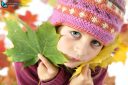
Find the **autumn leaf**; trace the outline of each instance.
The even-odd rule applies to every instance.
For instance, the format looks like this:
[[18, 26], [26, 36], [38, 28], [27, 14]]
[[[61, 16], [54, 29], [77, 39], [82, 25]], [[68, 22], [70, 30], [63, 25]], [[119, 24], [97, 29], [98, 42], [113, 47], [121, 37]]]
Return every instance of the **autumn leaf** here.
[[14, 13], [16, 9], [17, 10], [19, 7], [18, 6], [14, 7], [14, 6], [9, 5], [8, 8], [1, 8], [1, 12], [2, 10], [1, 14], [4, 14], [2, 15], [6, 14], [6, 12]]
[[28, 3], [29, 3], [33, 0], [20, 0], [20, 4], [24, 6], [28, 5]]
[[10, 62], [8, 60], [6, 55], [2, 53], [0, 53], [0, 68], [6, 67], [10, 65]]
[[5, 35], [2, 35], [1, 33], [0, 38], [0, 52], [4, 52], [5, 50], [5, 42], [4, 44]]
[[[6, 19], [5, 21], [7, 25], [8, 31], [8, 37], [12, 42], [14, 44], [14, 48], [6, 50], [6, 54], [11, 57], [14, 62], [24, 62], [25, 64], [25, 66], [27, 66], [35, 64], [38, 60], [37, 54], [40, 53], [43, 55], [54, 64], [56, 65], [58, 64], [62, 64], [68, 60], [64, 57], [64, 55], [60, 53], [57, 49], [57, 43], [60, 35], [56, 34], [55, 27], [51, 25], [51, 24], [47, 22], [38, 27], [38, 30], [34, 31], [26, 24], [20, 20], [19, 19], [15, 20], [10, 20]], [[23, 32], [21, 27], [20, 27], [18, 23], [23, 24], [27, 30], [26, 32]]]
[[26, 11], [26, 12], [25, 16], [21, 15], [19, 15], [19, 18], [25, 22], [34, 30], [36, 30], [36, 25], [35, 27], [34, 22], [38, 21], [37, 20], [37, 15], [33, 15], [30, 11]]

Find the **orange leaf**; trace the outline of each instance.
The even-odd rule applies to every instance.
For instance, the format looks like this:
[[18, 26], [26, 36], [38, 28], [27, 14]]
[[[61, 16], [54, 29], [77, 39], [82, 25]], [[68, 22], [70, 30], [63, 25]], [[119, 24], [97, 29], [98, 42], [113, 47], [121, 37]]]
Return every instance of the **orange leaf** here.
[[0, 35], [0, 52], [4, 52], [5, 50], [5, 46], [4, 42], [5, 36], [4, 35]]
[[5, 54], [1, 53], [0, 54], [0, 68], [6, 67], [10, 65], [10, 63], [7, 58], [8, 58]]
[[32, 27], [33, 31], [34, 30], [36, 29], [36, 25], [35, 27], [34, 22], [38, 21], [37, 20], [37, 15], [33, 15], [30, 11], [26, 11], [26, 12], [25, 16], [21, 15], [19, 15], [19, 18], [25, 22], [31, 27]]

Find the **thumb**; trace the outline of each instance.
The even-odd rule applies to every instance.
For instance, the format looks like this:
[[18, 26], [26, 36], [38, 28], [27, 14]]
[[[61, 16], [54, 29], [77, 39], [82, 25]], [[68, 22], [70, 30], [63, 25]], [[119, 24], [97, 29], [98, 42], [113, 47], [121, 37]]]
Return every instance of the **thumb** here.
[[88, 78], [92, 77], [91, 76], [91, 70], [89, 69], [89, 65], [87, 65], [83, 67], [81, 73], [82, 76], [86, 76]]

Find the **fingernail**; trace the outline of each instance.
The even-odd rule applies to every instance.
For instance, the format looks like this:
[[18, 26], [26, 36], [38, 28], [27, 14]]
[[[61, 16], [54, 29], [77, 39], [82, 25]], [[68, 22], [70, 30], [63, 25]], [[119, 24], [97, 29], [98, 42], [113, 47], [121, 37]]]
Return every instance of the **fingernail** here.
[[38, 54], [38, 57], [42, 62], [43, 58], [42, 60], [42, 55], [40, 54]]
[[39, 57], [43, 56], [39, 53], [38, 56]]

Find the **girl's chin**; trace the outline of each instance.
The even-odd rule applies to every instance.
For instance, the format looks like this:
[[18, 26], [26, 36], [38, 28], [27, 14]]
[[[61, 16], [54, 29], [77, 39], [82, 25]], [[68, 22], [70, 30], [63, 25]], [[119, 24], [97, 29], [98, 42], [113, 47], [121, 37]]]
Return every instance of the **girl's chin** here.
[[70, 68], [74, 68], [78, 66], [79, 66], [79, 64], [73, 63], [67, 62], [69, 63], [64, 63], [65, 66]]

